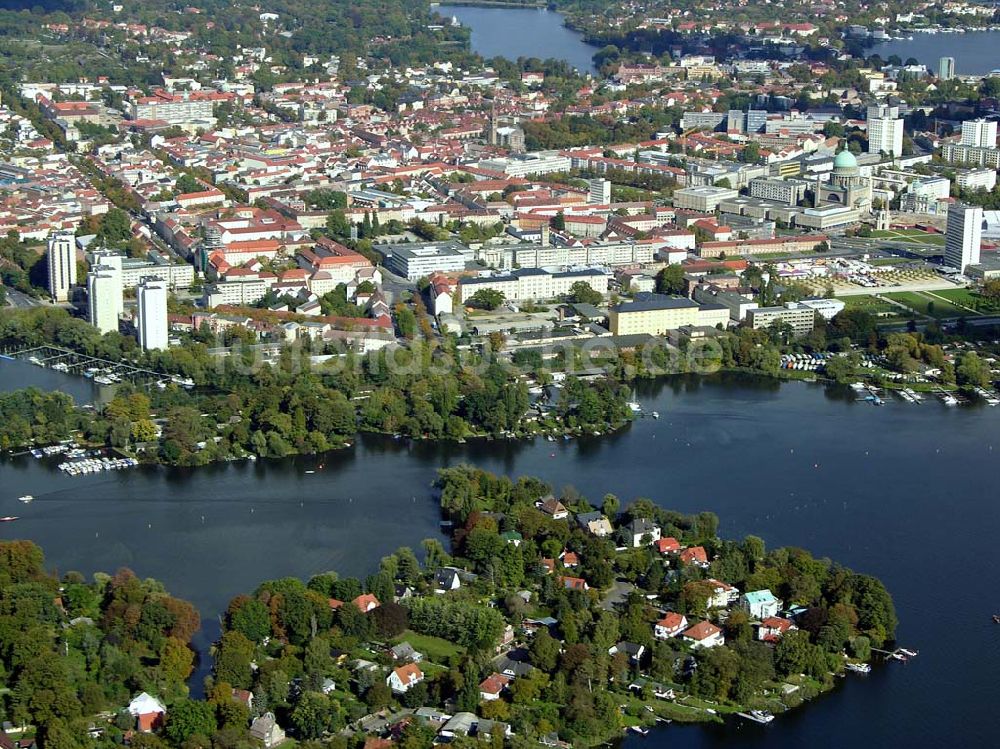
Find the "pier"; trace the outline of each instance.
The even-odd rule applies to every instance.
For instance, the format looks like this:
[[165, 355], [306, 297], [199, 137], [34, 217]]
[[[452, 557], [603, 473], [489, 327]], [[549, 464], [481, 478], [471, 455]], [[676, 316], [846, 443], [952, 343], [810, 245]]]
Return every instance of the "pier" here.
[[6, 357], [23, 361], [70, 374], [92, 377], [98, 384], [113, 384], [126, 381], [138, 386], [149, 387], [156, 385], [164, 386], [171, 382], [186, 384], [176, 377], [135, 366], [124, 362], [108, 360], [83, 354], [56, 346], [45, 345], [4, 351]]

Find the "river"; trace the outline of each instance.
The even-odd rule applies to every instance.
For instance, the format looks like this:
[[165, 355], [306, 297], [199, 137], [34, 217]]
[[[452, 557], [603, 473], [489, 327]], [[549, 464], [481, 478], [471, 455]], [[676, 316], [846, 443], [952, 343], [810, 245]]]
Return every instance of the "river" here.
[[963, 33], [914, 33], [911, 39], [894, 40], [878, 43], [871, 46], [867, 53], [880, 55], [883, 60], [894, 54], [899, 56], [904, 62], [911, 57], [926, 65], [936, 76], [939, 57], [946, 56], [954, 57], [956, 73], [966, 75], [984, 75], [995, 69], [1000, 68], [1000, 58], [997, 54], [997, 48], [1000, 43], [1000, 31], [970, 31]]
[[[721, 728], [666, 727], [644, 739], [626, 738], [627, 749], [638, 749], [639, 742], [682, 747], [881, 744], [921, 747], [955, 743], [984, 747], [994, 742], [996, 675], [1000, 670], [1000, 628], [989, 619], [1000, 607], [1000, 554], [995, 543], [1000, 522], [996, 462], [1000, 446], [1000, 411], [986, 408], [947, 409], [935, 401], [913, 406], [894, 399], [882, 409], [855, 401], [852, 393], [806, 384], [721, 375], [703, 380], [679, 379], [640, 387], [637, 398], [662, 417], [641, 419], [615, 435], [568, 442], [405, 443], [376, 437], [361, 438], [352, 449], [322, 456], [181, 470], [147, 467], [112, 474], [72, 478], [26, 455], [0, 463], [2, 513], [22, 515], [19, 522], [0, 525], [0, 538], [30, 538], [43, 546], [52, 567], [89, 573], [128, 565], [140, 576], [161, 578], [171, 592], [196, 603], [206, 623], [195, 644], [202, 650], [218, 632], [217, 617], [233, 594], [251, 591], [260, 580], [287, 575], [305, 577], [329, 569], [358, 576], [372, 571], [383, 554], [437, 534], [439, 514], [428, 489], [438, 467], [468, 461], [497, 472], [538, 475], [558, 487], [572, 483], [594, 501], [613, 491], [626, 501], [642, 495], [684, 512], [717, 511], [723, 536], [761, 535], [770, 546], [795, 544], [881, 578], [896, 598], [900, 644], [921, 651], [914, 661], [877, 668], [869, 677], [851, 676], [835, 691], [765, 727], [735, 722]], [[25, 507], [14, 498], [27, 492], [38, 498]]]
[[457, 18], [462, 25], [471, 30], [471, 50], [487, 59], [499, 56], [513, 61], [520, 57], [545, 59], [552, 58], [563, 60], [584, 73], [596, 73], [592, 58], [599, 48], [584, 43], [582, 34], [565, 27], [562, 14], [542, 8], [482, 7], [455, 5], [441, 5], [437, 10], [443, 16]]

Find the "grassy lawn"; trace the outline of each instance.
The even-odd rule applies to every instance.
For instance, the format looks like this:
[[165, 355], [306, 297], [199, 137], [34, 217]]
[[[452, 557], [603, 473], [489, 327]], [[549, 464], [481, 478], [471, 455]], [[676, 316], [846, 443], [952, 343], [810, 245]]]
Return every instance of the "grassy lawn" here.
[[918, 230], [880, 230], [873, 232], [873, 236], [877, 238], [889, 239], [900, 242], [917, 244], [944, 245], [944, 236], [939, 234], [929, 233]]
[[407, 629], [398, 637], [393, 640], [393, 644], [398, 644], [402, 642], [409, 642], [412, 647], [424, 655], [426, 659], [440, 663], [445, 663], [453, 656], [461, 655], [465, 652], [465, 648], [440, 638], [419, 634]]
[[991, 304], [979, 294], [971, 289], [963, 288], [936, 290], [929, 293], [935, 296], [942, 297], [948, 300], [958, 306], [962, 306], [979, 311], [982, 314], [994, 314], [1000, 311], [1000, 304]]
[[883, 321], [896, 321], [906, 319], [902, 310], [883, 299], [879, 299], [872, 295], [852, 295], [838, 298], [845, 303], [845, 310], [863, 310]]
[[945, 298], [936, 298], [925, 292], [893, 292], [885, 294], [885, 296], [901, 303], [921, 314], [938, 319], [953, 317], [958, 317], [971, 314], [968, 310], [953, 305]]

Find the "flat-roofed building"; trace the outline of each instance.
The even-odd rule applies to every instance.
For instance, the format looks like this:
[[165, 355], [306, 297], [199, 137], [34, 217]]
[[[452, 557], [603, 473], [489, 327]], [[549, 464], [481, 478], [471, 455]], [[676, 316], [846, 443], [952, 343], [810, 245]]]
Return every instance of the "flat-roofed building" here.
[[407, 244], [380, 245], [375, 247], [385, 258], [385, 265], [392, 272], [409, 280], [417, 280], [434, 272], [450, 273], [464, 270], [467, 262], [474, 257], [470, 249], [456, 241], [450, 241]]
[[768, 329], [778, 322], [789, 324], [794, 335], [799, 336], [807, 334], [814, 329], [816, 312], [813, 308], [791, 302], [783, 306], [757, 308], [748, 310], [746, 322], [753, 330]]
[[720, 202], [737, 197], [739, 193], [735, 189], [710, 185], [689, 187], [676, 190], [673, 195], [673, 204], [675, 208], [692, 210], [702, 212], [714, 212], [718, 206]]

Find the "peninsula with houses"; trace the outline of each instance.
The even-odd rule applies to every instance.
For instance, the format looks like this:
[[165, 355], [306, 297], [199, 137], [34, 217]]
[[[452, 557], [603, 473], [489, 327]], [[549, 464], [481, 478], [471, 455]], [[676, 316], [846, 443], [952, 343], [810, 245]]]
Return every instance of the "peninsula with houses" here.
[[441, 469], [434, 488], [450, 533], [449, 544], [428, 538], [418, 554], [405, 547], [383, 557], [378, 570], [362, 580], [325, 571], [304, 582], [296, 577], [271, 580], [229, 602], [202, 698], [192, 698], [187, 684], [195, 662], [190, 639], [201, 623], [194, 608], [126, 570], [88, 582], [75, 572], [57, 578], [45, 572], [41, 551], [28, 541], [0, 542], [0, 653], [8, 687], [0, 699], [7, 722], [0, 740], [6, 748], [131, 746], [152, 749], [224, 746], [242, 749], [298, 744], [335, 749], [413, 749], [445, 744], [464, 746], [595, 746], [628, 731], [640, 733], [675, 722], [748, 720], [766, 724], [829, 690], [848, 673], [868, 674], [872, 663], [893, 640], [897, 621], [892, 599], [880, 581], [794, 547], [769, 550], [758, 536], [728, 541], [717, 536], [718, 519], [713, 513], [679, 514], [641, 497], [624, 506], [612, 493], [593, 504], [569, 486], [558, 493], [536, 477], [509, 479], [467, 465]]

